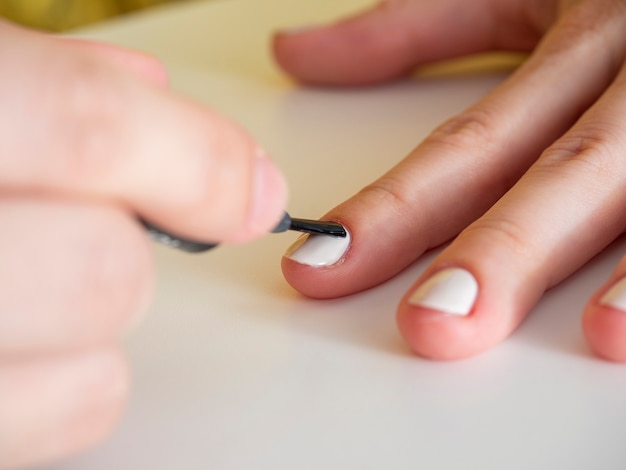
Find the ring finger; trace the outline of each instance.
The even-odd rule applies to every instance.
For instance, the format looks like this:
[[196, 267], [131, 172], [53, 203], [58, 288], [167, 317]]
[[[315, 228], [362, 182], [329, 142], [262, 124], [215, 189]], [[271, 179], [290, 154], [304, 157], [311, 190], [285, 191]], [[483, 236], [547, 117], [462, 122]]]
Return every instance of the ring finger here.
[[626, 121], [626, 65], [600, 99], [588, 110], [574, 127], [545, 151], [540, 159], [512, 189], [482, 217], [470, 226], [437, 258], [410, 292], [404, 297], [398, 312], [400, 329], [407, 340], [418, 353], [429, 357], [447, 359], [467, 356], [489, 348], [510, 334], [545, 291], [564, 279], [619, 235], [626, 226], [626, 159], [626, 140], [622, 123]]

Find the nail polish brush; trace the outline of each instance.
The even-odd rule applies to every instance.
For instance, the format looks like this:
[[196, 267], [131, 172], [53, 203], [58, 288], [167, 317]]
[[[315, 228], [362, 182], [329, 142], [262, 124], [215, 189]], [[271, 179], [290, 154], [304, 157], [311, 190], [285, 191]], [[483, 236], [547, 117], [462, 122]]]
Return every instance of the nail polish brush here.
[[[272, 231], [272, 233], [281, 233], [289, 230], [313, 234], [332, 236], [346, 238], [346, 230], [342, 225], [336, 222], [328, 221], [321, 221], [297, 218], [292, 218], [286, 211], [280, 222]], [[215, 248], [218, 244], [205, 243], [177, 236], [163, 230], [141, 219], [140, 220], [141, 224], [145, 227], [150, 237], [155, 241], [167, 246], [191, 253], [200, 253]]]

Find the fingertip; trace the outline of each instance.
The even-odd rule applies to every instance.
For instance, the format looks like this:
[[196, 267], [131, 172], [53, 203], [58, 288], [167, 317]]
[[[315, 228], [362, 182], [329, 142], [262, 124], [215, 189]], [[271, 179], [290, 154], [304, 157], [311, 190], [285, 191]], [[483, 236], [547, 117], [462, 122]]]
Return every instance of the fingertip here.
[[[517, 9], [510, 17], [516, 17], [513, 37], [505, 41], [506, 47], [496, 47], [495, 40], [503, 24], [509, 23], [508, 4], [494, 15], [492, 2], [484, 1], [470, 3], [455, 0], [436, 2], [401, 1], [381, 1], [372, 7], [333, 24], [282, 31], [273, 36], [273, 49], [277, 62], [285, 71], [300, 81], [315, 85], [370, 85], [407, 76], [417, 66], [431, 62], [489, 50], [495, 47], [499, 49], [511, 47], [517, 51], [522, 43], [527, 50], [529, 42], [533, 47], [537, 39], [524, 29], [520, 32]], [[499, 21], [489, 21], [496, 16]]]
[[346, 228], [346, 237], [341, 237], [305, 234], [299, 237], [286, 251], [282, 259], [281, 266], [284, 276], [291, 286], [307, 297], [322, 299], [337, 298], [351, 293], [353, 288], [351, 272], [354, 268], [355, 263], [351, 258], [348, 262], [348, 255], [352, 250], [352, 237], [348, 228]]
[[436, 360], [455, 360], [469, 357], [486, 349], [490, 344], [488, 332], [480, 330], [484, 328], [477, 302], [479, 287], [475, 277], [467, 270], [459, 268], [445, 268], [419, 281], [402, 299], [397, 311], [397, 323], [401, 334], [414, 352], [423, 357]]
[[346, 238], [321, 235], [303, 235], [286, 250], [282, 263], [283, 273], [288, 283], [302, 294], [314, 298], [335, 298], [353, 294], [375, 287], [389, 279], [411, 264], [424, 249], [423, 240], [416, 242], [413, 232], [404, 229], [402, 224], [403, 220], [396, 217], [395, 211], [391, 211], [372, 193], [358, 195], [346, 201], [321, 218], [321, 220], [337, 222], [345, 228], [347, 234]]
[[[404, 296], [399, 304], [396, 317], [399, 330], [406, 342], [417, 355], [434, 360], [457, 360], [471, 357], [491, 349], [507, 337], [521, 321], [522, 315], [508, 307], [507, 296], [490, 294], [490, 291], [503, 292], [504, 285], [497, 286], [493, 279], [482, 277], [467, 269], [453, 266], [445, 266], [428, 270]], [[486, 289], [485, 285], [491, 285], [491, 289]]]
[[401, 77], [408, 74], [416, 62], [416, 58], [410, 53], [406, 35], [387, 29], [382, 21], [369, 21], [371, 14], [365, 14], [359, 17], [351, 19], [332, 25], [309, 27], [280, 31], [274, 34], [272, 41], [272, 47], [275, 59], [282, 69], [297, 80], [307, 84], [322, 86], [334, 86], [349, 85], [353, 86], [370, 85]]
[[485, 352], [500, 343], [511, 331], [503, 329], [487, 315], [478, 313], [466, 316], [460, 316], [427, 308], [413, 306], [403, 301], [397, 309], [396, 320], [400, 334], [415, 354], [424, 358], [441, 361], [451, 361], [469, 358]]
[[258, 150], [256, 155], [253, 159], [251, 172], [252, 176], [248, 188], [239, 188], [243, 191], [249, 193], [247, 207], [242, 210], [222, 211], [223, 216], [218, 216], [218, 220], [213, 221], [214, 225], [223, 225], [232, 227], [220, 237], [220, 241], [237, 244], [246, 243], [270, 233], [279, 223], [284, 216], [288, 197], [288, 185], [282, 172], [274, 162], [262, 151]]
[[247, 218], [247, 225], [235, 241], [248, 241], [271, 232], [276, 226], [284, 215], [284, 209], [287, 203], [288, 195], [288, 186], [284, 175], [275, 163], [262, 151], [258, 151], [254, 165], [250, 205]]
[[625, 277], [608, 288], [595, 295], [590, 301], [582, 317], [582, 326], [584, 334], [591, 349], [600, 357], [616, 362], [626, 362], [626, 279]]
[[407, 207], [399, 208], [389, 203], [384, 191], [364, 190], [333, 209], [320, 219], [340, 223], [349, 234], [345, 239], [322, 236], [305, 236], [298, 239], [286, 252], [282, 262], [283, 273], [287, 281], [297, 290], [307, 296], [317, 298], [333, 298], [353, 294], [376, 286], [386, 281], [410, 265], [428, 246], [428, 236], [415, 237], [416, 232], [421, 234], [419, 217], [399, 216]]
[[155, 139], [138, 142], [137, 161], [152, 171], [147, 172], [138, 164], [133, 164], [134, 178], [126, 176], [120, 181], [123, 187], [117, 190], [125, 194], [142, 219], [166, 232], [182, 238], [204, 243], [245, 243], [271, 232], [283, 216], [288, 196], [287, 184], [283, 173], [249, 133], [238, 124], [219, 113], [187, 99], [171, 101], [169, 96], [158, 96], [167, 99], [163, 104], [169, 106], [168, 113], [143, 115], [144, 119], [132, 123], [143, 127], [143, 121], [154, 118]]
[[286, 255], [281, 260], [281, 268], [284, 277], [290, 286], [303, 295], [310, 298], [319, 299], [332, 298], [334, 293], [328, 293], [324, 286], [317, 282], [311, 282], [310, 267], [291, 260]]
[[603, 358], [616, 362], [626, 362], [626, 313], [613, 309], [601, 307], [593, 307], [586, 311], [583, 317], [583, 331], [586, 339], [590, 347], [594, 353]]
[[125, 66], [158, 87], [163, 88], [168, 88], [170, 84], [169, 74], [166, 67], [160, 60], [153, 56], [141, 52], [124, 50], [117, 58], [120, 64]]
[[476, 334], [475, 328], [471, 328], [472, 324], [465, 319], [453, 318], [436, 311], [412, 307], [402, 303], [397, 310], [396, 320], [400, 334], [414, 353], [424, 358], [442, 361], [449, 361], [463, 359], [481, 352], [484, 348], [476, 348], [476, 341], [470, 341]]
[[272, 50], [275, 59], [280, 68], [296, 80], [306, 84], [317, 85], [329, 84], [329, 80], [328, 73], [324, 71], [320, 63], [316, 49], [320, 47], [319, 42], [319, 32], [313, 29], [305, 28], [302, 29], [286, 30], [275, 32], [272, 38]]

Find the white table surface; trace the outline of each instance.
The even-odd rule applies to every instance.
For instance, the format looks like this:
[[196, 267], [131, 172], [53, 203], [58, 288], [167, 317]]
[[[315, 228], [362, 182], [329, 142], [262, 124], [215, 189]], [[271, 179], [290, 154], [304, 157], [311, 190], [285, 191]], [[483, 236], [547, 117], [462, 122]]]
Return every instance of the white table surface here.
[[[433, 256], [428, 255], [398, 277], [370, 291], [339, 300], [315, 301], [300, 297], [284, 282], [279, 267], [280, 256], [296, 235], [272, 235], [244, 247], [223, 247], [207, 255], [191, 256], [155, 246], [159, 277], [158, 294], [148, 321], [128, 340], [129, 356], [134, 368], [134, 391], [125, 417], [113, 437], [99, 449], [51, 468], [59, 470], [136, 469], [302, 470], [313, 469], [626, 469], [626, 368], [594, 358], [586, 348], [580, 329], [580, 313], [588, 295], [601, 284], [626, 248], [624, 241], [617, 242], [562, 285], [550, 291], [510, 340], [492, 351], [462, 362], [436, 363], [413, 357], [397, 335], [394, 319], [395, 303]], [[222, 110], [246, 126], [263, 143], [285, 171], [291, 186], [290, 213], [303, 217], [316, 217], [339, 203], [399, 160], [438, 123], [469, 105], [505, 77], [497, 73], [414, 80], [381, 87], [348, 91], [297, 88], [276, 69], [269, 54], [268, 39], [272, 29], [322, 22], [373, 2], [364, 0], [221, 0], [182, 3], [88, 29], [83, 35], [149, 51], [163, 60], [171, 71], [174, 88]]]

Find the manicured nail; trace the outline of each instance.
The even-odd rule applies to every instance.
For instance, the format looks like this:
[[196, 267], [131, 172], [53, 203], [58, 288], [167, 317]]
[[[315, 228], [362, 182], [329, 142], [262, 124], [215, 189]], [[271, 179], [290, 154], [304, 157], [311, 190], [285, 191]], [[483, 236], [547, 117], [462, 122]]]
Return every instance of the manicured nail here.
[[626, 277], [623, 278], [615, 284], [604, 294], [600, 300], [600, 304], [606, 306], [612, 307], [619, 310], [626, 311]]
[[467, 315], [471, 312], [478, 294], [478, 284], [475, 278], [469, 271], [459, 268], [448, 268], [437, 273], [427, 280], [419, 287], [416, 290], [408, 300], [409, 304], [420, 307], [424, 307], [455, 315]]
[[335, 264], [343, 258], [350, 245], [351, 237], [348, 231], [345, 237], [340, 237], [325, 235], [316, 235], [308, 234], [301, 237], [286, 251], [285, 257], [299, 263], [315, 267], [330, 266]]

